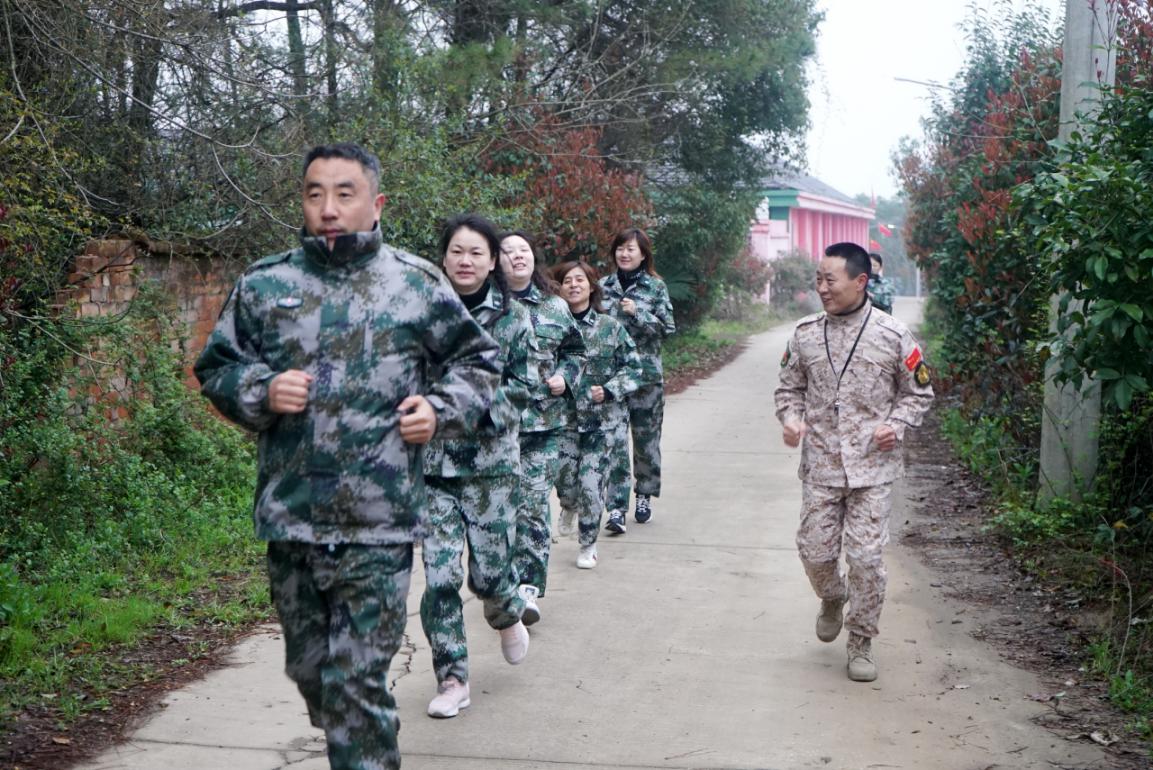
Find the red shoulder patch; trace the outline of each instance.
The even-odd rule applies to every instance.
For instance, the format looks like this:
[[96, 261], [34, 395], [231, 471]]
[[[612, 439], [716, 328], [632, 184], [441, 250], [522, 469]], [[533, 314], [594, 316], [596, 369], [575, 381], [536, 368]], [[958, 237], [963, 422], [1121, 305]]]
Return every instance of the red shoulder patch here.
[[922, 356], [919, 347], [916, 347], [905, 360], [905, 365], [909, 371], [913, 371], [922, 360]]

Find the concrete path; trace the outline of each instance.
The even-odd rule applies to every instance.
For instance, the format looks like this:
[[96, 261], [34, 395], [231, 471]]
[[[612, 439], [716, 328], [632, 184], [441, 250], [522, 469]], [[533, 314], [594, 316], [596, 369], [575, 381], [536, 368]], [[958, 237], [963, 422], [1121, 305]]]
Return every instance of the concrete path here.
[[[1023, 697], [1042, 688], [1035, 677], [1006, 665], [952, 621], [957, 611], [912, 554], [895, 544], [888, 552], [891, 588], [876, 649], [881, 677], [870, 685], [846, 680], [844, 643], [821, 644], [812, 632], [817, 607], [794, 550], [793, 539], [799, 509], [798, 452], [784, 448], [771, 402], [789, 326], [756, 337], [733, 365], [669, 401], [665, 425], [665, 489], [651, 522], [617, 538], [601, 537], [599, 568], [590, 572], [575, 569], [576, 543], [567, 539], [554, 545], [549, 589], [525, 664], [506, 666], [474, 600], [466, 608], [472, 655], [472, 707], [454, 720], [436, 721], [424, 715], [434, 688], [430, 659], [416, 612], [423, 580], [414, 578], [408, 635], [412, 645], [394, 665], [405, 770], [480, 770], [681, 768], [791, 770], [798, 768], [946, 770], [1106, 768], [1109, 760], [1095, 747], [1067, 742], [1030, 722], [1048, 708]], [[85, 770], [326, 769], [322, 735], [309, 727], [302, 702], [282, 673], [282, 642], [274, 629], [248, 639], [233, 652], [230, 666], [169, 697], [160, 711], [124, 744], [87, 765]], [[909, 321], [920, 308], [907, 299], [897, 307]], [[894, 512], [894, 544], [905, 517]]]

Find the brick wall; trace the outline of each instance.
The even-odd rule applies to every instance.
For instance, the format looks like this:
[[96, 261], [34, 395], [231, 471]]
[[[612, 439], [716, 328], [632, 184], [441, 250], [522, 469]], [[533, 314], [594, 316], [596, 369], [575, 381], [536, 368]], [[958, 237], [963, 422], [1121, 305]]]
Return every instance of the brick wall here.
[[219, 257], [177, 254], [161, 245], [151, 245], [132, 240], [103, 240], [90, 242], [82, 255], [75, 258], [68, 280], [70, 288], [60, 297], [63, 301], [73, 303], [82, 319], [116, 316], [127, 308], [143, 282], [154, 283], [173, 300], [176, 319], [183, 324], [187, 334], [185, 372], [190, 386], [197, 387], [191, 372], [192, 363], [203, 348], [226, 298], [242, 266]]

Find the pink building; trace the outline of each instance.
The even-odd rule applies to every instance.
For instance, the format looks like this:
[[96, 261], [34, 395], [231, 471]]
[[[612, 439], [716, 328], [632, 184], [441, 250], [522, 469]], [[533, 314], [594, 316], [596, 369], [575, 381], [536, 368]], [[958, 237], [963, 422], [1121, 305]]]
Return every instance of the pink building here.
[[796, 252], [807, 254], [814, 261], [819, 261], [826, 247], [834, 243], [852, 241], [869, 250], [869, 223], [875, 219], [875, 209], [860, 204], [813, 177], [805, 175], [789, 176], [781, 175], [766, 181], [763, 190], [763, 198], [750, 229], [750, 248], [753, 254], [766, 262]]

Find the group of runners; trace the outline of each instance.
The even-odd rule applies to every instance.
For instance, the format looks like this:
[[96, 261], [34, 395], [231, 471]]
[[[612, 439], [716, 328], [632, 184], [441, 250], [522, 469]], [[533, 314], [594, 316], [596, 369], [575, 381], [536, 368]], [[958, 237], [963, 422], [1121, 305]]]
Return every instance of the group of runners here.
[[[542, 620], [552, 538], [551, 491], [560, 499], [559, 533], [579, 536], [578, 569], [596, 568], [599, 530], [624, 535], [631, 490], [634, 522], [649, 522], [660, 487], [660, 439], [664, 402], [661, 343], [675, 329], [667, 287], [656, 274], [651, 241], [640, 228], [623, 228], [607, 246], [613, 269], [603, 276], [585, 261], [565, 261], [546, 270], [527, 232], [504, 231], [477, 214], [456, 215], [443, 226], [436, 254], [428, 261], [382, 243], [379, 161], [357, 144], [315, 146], [304, 159], [300, 247], [257, 261], [240, 277], [194, 370], [206, 395], [223, 415], [259, 435], [254, 516], [257, 536], [267, 541], [270, 586], [285, 638], [286, 670], [304, 697], [312, 724], [323, 729], [333, 770], [393, 770], [400, 767], [396, 703], [388, 687], [389, 667], [403, 640], [415, 546], [420, 545], [427, 580], [419, 614], [432, 651], [437, 690], [427, 709], [433, 717], [452, 717], [471, 704], [461, 589], [466, 578], [511, 665], [525, 660], [530, 639], [527, 627]], [[821, 605], [814, 628], [819, 639], [832, 643], [847, 628], [847, 674], [852, 681], [873, 682], [878, 674], [871, 642], [877, 636], [887, 577], [883, 561], [893, 483], [901, 474], [904, 435], [919, 425], [933, 398], [929, 367], [910, 329], [870, 301], [871, 255], [855, 243], [829, 245], [815, 272], [824, 312], [800, 320], [783, 354], [775, 402], [785, 445], [801, 448], [802, 510], [797, 542], [802, 564]]]
[[383, 243], [379, 160], [358, 144], [329, 144], [311, 148], [303, 164], [300, 246], [254, 262], [238, 280], [194, 369], [204, 393], [224, 416], [258, 435], [255, 534], [267, 542], [270, 586], [285, 638], [286, 671], [304, 697], [312, 724], [324, 730], [331, 768], [355, 770], [399, 769], [398, 716], [387, 673], [403, 639], [415, 546], [420, 545], [427, 582], [419, 612], [432, 652], [437, 688], [427, 713], [450, 718], [471, 703], [461, 590], [466, 577], [510, 664], [521, 663], [529, 648], [528, 626], [541, 621], [553, 532], [549, 496], [555, 488], [561, 504], [559, 533], [579, 537], [578, 569], [596, 568], [598, 532], [625, 535], [631, 491], [635, 491], [634, 521], [643, 524], [653, 516], [652, 499], [660, 495], [660, 439], [664, 402], [661, 343], [675, 328], [667, 287], [656, 272], [651, 241], [642, 228], [625, 228], [606, 245], [613, 269], [603, 276], [587, 261], [566, 261], [547, 269], [528, 232], [499, 229], [482, 215], [460, 214], [444, 224], [436, 254], [423, 259]]
[[[529, 234], [521, 230], [501, 232], [485, 217], [465, 213], [448, 220], [441, 234], [438, 261], [451, 286], [479, 324], [499, 343], [503, 369], [494, 409], [503, 412], [468, 435], [440, 434], [425, 447], [425, 478], [430, 493], [429, 532], [421, 543], [427, 585], [421, 603], [421, 620], [432, 651], [438, 689], [427, 710], [433, 717], [452, 717], [471, 704], [461, 592], [466, 543], [469, 587], [484, 603], [486, 621], [501, 634], [503, 654], [509, 663], [518, 664], [528, 651], [528, 626], [541, 621], [553, 531], [549, 494], [555, 489], [560, 503], [559, 534], [578, 537], [580, 548], [575, 567], [592, 570], [598, 563], [597, 539], [607, 510], [607, 532], [622, 536], [635, 478], [635, 522], [647, 523], [652, 515], [651, 499], [660, 493], [660, 438], [664, 401], [660, 342], [675, 329], [667, 288], [655, 271], [651, 241], [641, 228], [624, 228], [607, 248], [616, 271], [603, 277], [587, 261], [569, 260], [545, 269]], [[633, 462], [629, 456], [629, 426], [632, 430]]]

